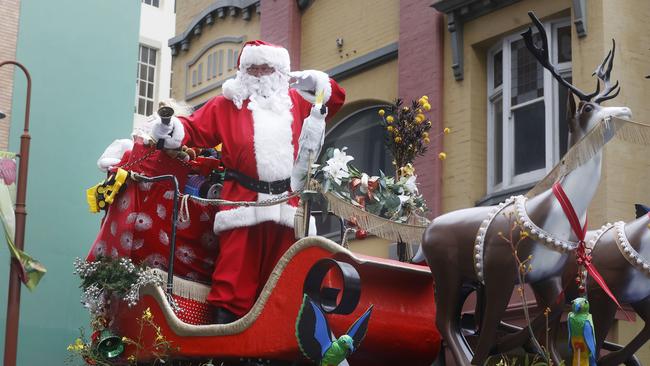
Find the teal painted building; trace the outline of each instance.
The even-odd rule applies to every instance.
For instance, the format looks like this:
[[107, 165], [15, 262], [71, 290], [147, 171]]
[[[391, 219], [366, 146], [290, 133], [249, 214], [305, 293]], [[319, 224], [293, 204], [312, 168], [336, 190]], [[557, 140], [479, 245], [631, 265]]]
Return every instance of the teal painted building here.
[[[131, 131], [134, 107], [140, 9], [140, 0], [23, 0], [21, 4], [16, 59], [28, 68], [32, 77], [32, 100], [30, 131], [32, 136], [27, 199], [27, 227], [25, 250], [47, 266], [48, 272], [34, 293], [22, 287], [17, 365], [63, 365], [69, 353], [65, 348], [79, 336], [79, 327], [88, 328], [88, 313], [80, 304], [79, 280], [73, 273], [73, 259], [85, 256], [98, 230], [101, 216], [89, 214], [85, 200], [85, 189], [103, 178], [96, 166], [96, 160], [108, 144], [116, 138], [127, 137]], [[26, 82], [22, 72], [15, 71], [9, 151], [18, 151], [23, 125]], [[4, 352], [9, 252], [2, 243], [0, 266], [0, 320], [2, 348], [0, 353]]]

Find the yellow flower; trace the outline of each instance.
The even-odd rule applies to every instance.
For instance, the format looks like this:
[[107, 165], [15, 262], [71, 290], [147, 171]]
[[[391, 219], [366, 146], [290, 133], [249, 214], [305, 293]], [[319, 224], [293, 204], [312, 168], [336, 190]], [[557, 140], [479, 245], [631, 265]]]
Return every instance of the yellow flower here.
[[447, 127], [445, 127], [443, 131], [445, 135], [446, 134], [449, 134], [451, 131], [451, 129]]
[[153, 316], [149, 307], [143, 312], [143, 316], [142, 319], [146, 321], [148, 321], [152, 320]]
[[431, 140], [427, 137], [426, 136], [423, 140], [424, 143], [428, 144], [430, 141]]
[[126, 359], [130, 362], [135, 362], [136, 360], [136, 359], [135, 355], [131, 355]]
[[387, 130], [390, 134], [391, 133], [394, 131], [394, 127], [392, 126], [387, 126]]
[[385, 111], [382, 109], [381, 108], [378, 112], [379, 116], [383, 116], [382, 117], [385, 115]]
[[521, 237], [524, 238], [525, 238], [529, 237], [530, 234], [526, 231], [522, 231], [521, 233]]
[[423, 118], [422, 120], [421, 115], [417, 115], [415, 118], [415, 122], [418, 124], [422, 123], [423, 122]]
[[440, 152], [438, 156], [440, 160], [445, 160], [447, 156], [445, 152]]
[[426, 95], [424, 95], [420, 98], [425, 100], [428, 101], [428, 96]]
[[424, 104], [423, 107], [426, 111], [429, 111], [431, 108], [431, 106], [428, 102]]
[[414, 175], [415, 169], [410, 162], [407, 165], [402, 167], [399, 169], [403, 176], [410, 176]]
[[162, 334], [158, 334], [156, 338], [155, 337], [155, 342], [157, 343], [161, 342], [165, 340], [164, 336]]
[[430, 128], [432, 124], [431, 121], [427, 121], [426, 124], [426, 126]]
[[403, 107], [402, 109], [404, 112], [408, 112], [409, 111], [409, 107], [405, 107], [407, 106]]
[[389, 124], [393, 122], [394, 121], [394, 117], [392, 116], [388, 116], [386, 119], [387, 123], [389, 123]]
[[403, 140], [402, 139], [400, 136], [396, 136], [394, 139], [395, 143], [399, 143]]
[[67, 348], [68, 351], [80, 352], [80, 351], [84, 350], [86, 346], [83, 341], [79, 338], [77, 338], [74, 344], [70, 344]]
[[428, 138], [429, 136], [428, 132], [423, 132], [422, 135], [423, 138]]

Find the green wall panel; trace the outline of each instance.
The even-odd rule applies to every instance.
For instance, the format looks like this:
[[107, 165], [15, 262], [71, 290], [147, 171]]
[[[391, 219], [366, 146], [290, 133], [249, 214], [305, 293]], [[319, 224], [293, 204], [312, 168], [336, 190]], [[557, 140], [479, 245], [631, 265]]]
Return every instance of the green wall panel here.
[[[140, 0], [22, 0], [16, 60], [26, 65], [32, 75], [31, 152], [28, 183], [26, 251], [46, 265], [48, 272], [34, 293], [22, 288], [18, 365], [62, 365], [68, 355], [66, 348], [79, 334], [79, 327], [88, 327], [88, 314], [80, 303], [79, 281], [73, 274], [73, 258], [85, 256], [98, 230], [101, 216], [89, 214], [85, 201], [85, 189], [103, 179], [95, 164], [102, 151], [113, 139], [127, 137], [131, 130], [134, 109], [140, 6]], [[24, 118], [25, 82], [21, 72], [16, 72], [10, 143], [10, 151], [18, 151]], [[8, 270], [8, 251], [2, 243], [0, 267], [0, 298], [2, 341], [4, 346]]]

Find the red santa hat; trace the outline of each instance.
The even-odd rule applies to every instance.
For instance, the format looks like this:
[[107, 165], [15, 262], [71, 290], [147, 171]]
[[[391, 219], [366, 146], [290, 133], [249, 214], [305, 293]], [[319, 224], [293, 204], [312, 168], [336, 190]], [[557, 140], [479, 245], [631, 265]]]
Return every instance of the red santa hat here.
[[285, 48], [259, 40], [255, 40], [246, 42], [243, 47], [238, 59], [237, 65], [239, 69], [244, 69], [252, 65], [256, 65], [267, 64], [273, 67], [277, 70], [287, 73], [290, 71], [290, 59], [288, 51]]

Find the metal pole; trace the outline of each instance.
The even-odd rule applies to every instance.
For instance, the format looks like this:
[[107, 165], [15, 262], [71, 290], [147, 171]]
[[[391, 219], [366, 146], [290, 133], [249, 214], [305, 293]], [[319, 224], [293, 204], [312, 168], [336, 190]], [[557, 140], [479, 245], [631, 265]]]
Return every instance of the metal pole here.
[[[20, 140], [20, 156], [18, 171], [17, 194], [15, 208], [16, 227], [15, 230], [15, 245], [19, 250], [23, 250], [24, 246], [25, 226], [27, 213], [25, 209], [30, 140], [29, 129], [30, 103], [31, 97], [31, 77], [26, 67], [15, 61], [5, 61], [0, 64], [1, 67], [7, 64], [15, 65], [23, 71], [27, 80], [27, 85], [24, 130]], [[4, 366], [16, 366], [19, 318], [21, 283], [17, 266], [16, 259], [12, 259], [10, 269], [8, 295], [6, 325], [5, 338], [4, 361]]]

